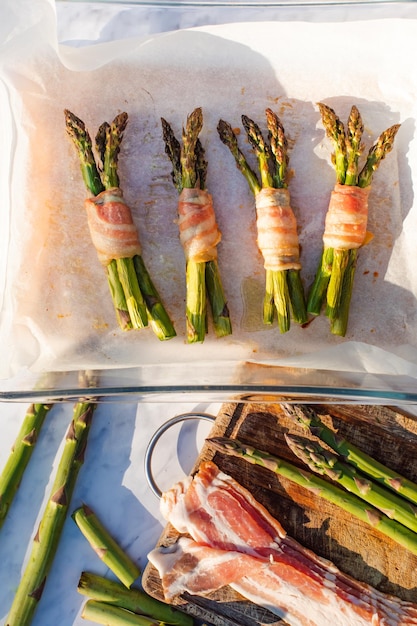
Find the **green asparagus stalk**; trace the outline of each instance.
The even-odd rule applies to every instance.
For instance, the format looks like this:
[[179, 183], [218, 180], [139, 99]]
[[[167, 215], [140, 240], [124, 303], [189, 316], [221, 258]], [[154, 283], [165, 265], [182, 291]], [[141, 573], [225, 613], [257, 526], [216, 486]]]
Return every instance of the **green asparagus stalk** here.
[[[238, 144], [237, 136], [229, 123], [223, 120], [219, 121], [217, 129], [221, 140], [229, 149], [235, 159], [236, 165], [247, 181], [250, 189], [255, 196], [264, 188], [286, 188], [288, 184], [288, 145], [283, 125], [277, 115], [270, 109], [266, 109], [266, 116], [268, 131], [268, 142], [264, 139], [261, 129], [255, 122], [245, 115], [242, 115], [242, 123], [249, 141], [257, 157], [259, 176], [252, 170]], [[277, 271], [266, 269], [265, 292], [263, 307], [263, 324], [272, 324], [276, 313], [280, 332], [285, 333], [290, 329], [291, 314], [296, 323], [303, 324], [307, 322], [307, 316], [304, 292], [299, 270], [294, 269]]]
[[72, 420], [68, 429], [62, 454], [52, 488], [36, 534], [34, 538], [31, 553], [16, 593], [8, 616], [5, 623], [9, 626], [26, 626], [30, 624], [41, 597], [56, 552], [78, 474], [84, 459], [84, 455], [93, 414], [96, 404], [91, 400], [78, 402], [74, 407]]
[[407, 501], [366, 477], [353, 467], [339, 459], [337, 455], [325, 449], [315, 441], [294, 435], [286, 434], [285, 438], [290, 449], [300, 459], [314, 472], [326, 476], [350, 492], [354, 494], [387, 515], [390, 519], [394, 519], [413, 531], [417, 532], [417, 517], [415, 507]]
[[93, 600], [122, 608], [137, 614], [143, 614], [152, 618], [174, 626], [192, 626], [194, 622], [193, 618], [189, 615], [178, 610], [169, 605], [150, 596], [141, 589], [134, 588], [126, 589], [126, 587], [118, 583], [88, 572], [82, 572], [77, 588], [79, 593]]
[[[207, 331], [207, 299], [210, 305], [216, 337], [231, 335], [232, 329], [230, 315], [225, 296], [217, 260], [212, 260], [205, 262], [198, 262], [188, 259], [186, 265], [186, 319], [187, 339], [188, 343], [203, 342]], [[165, 119], [161, 118], [165, 151], [173, 165], [172, 176], [174, 185], [179, 193], [185, 188], [194, 188], [205, 189], [206, 183], [207, 164], [204, 151], [199, 137], [203, 124], [202, 108], [196, 108], [187, 118], [186, 125], [182, 132], [182, 146], [176, 138], [171, 126]]]
[[[106, 270], [109, 287], [119, 325], [123, 330], [144, 328], [149, 322], [154, 332], [160, 340], [170, 339], [176, 335], [173, 325], [164, 307], [158, 292], [153, 283], [141, 255], [136, 255], [132, 258], [113, 259], [107, 266]], [[118, 171], [118, 161], [121, 143], [128, 119], [126, 112], [117, 115], [111, 124], [105, 122], [100, 126], [95, 138], [95, 146], [99, 159], [97, 163], [93, 150], [92, 141], [83, 121], [66, 109], [65, 116], [67, 131], [77, 150], [80, 161], [82, 174], [86, 187], [93, 195], [97, 195], [102, 191], [120, 186]]]
[[417, 534], [370, 505], [354, 494], [350, 493], [334, 484], [287, 461], [233, 439], [218, 437], [207, 439], [214, 449], [226, 454], [241, 458], [252, 464], [261, 466], [289, 480], [334, 504], [375, 529], [404, 547], [414, 554], [417, 554]]
[[409, 501], [417, 506], [417, 484], [408, 479], [382, 464], [370, 456], [336, 433], [323, 422], [315, 410], [311, 407], [307, 405], [291, 405], [285, 403], [281, 405], [286, 415], [296, 421], [313, 435], [319, 438], [341, 456], [350, 464], [374, 480], [377, 481]]
[[84, 504], [73, 512], [72, 517], [76, 524], [100, 559], [104, 562], [126, 587], [130, 587], [140, 575], [140, 571], [138, 567], [122, 549], [97, 517], [95, 513], [86, 505]]
[[105, 626], [164, 626], [164, 623], [145, 616], [138, 615], [119, 607], [113, 606], [106, 603], [93, 600], [86, 601], [86, 603], [81, 614], [82, 618], [90, 621], [94, 623], [101, 624]]
[[12, 502], [20, 485], [25, 470], [29, 462], [43, 424], [48, 413], [53, 406], [49, 404], [31, 404], [27, 411], [20, 429], [13, 446], [12, 450], [0, 475], [0, 529], [4, 522], [9, 511]]
[[[346, 128], [332, 108], [320, 102], [318, 105], [325, 130], [333, 145], [332, 161], [335, 167], [336, 181], [340, 184], [365, 188], [371, 184], [373, 174], [381, 162], [392, 149], [395, 136], [400, 126], [396, 124], [382, 133], [375, 144], [370, 149], [362, 170], [359, 161], [364, 149], [362, 138], [364, 128], [361, 116], [356, 106], [352, 106]], [[325, 304], [326, 314], [330, 321], [330, 329], [333, 334], [344, 337], [347, 331], [349, 312], [357, 260], [358, 249], [335, 249], [324, 246], [316, 275], [308, 296], [307, 307], [308, 313], [318, 316]]]

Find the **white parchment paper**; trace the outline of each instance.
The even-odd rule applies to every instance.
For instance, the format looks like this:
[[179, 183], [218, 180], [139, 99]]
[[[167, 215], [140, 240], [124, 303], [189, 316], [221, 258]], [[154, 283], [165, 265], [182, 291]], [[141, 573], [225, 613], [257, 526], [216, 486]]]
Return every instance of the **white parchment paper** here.
[[[417, 362], [417, 267], [414, 254], [417, 211], [414, 198], [417, 152], [415, 129], [417, 94], [415, 16], [347, 22], [245, 22], [189, 29], [75, 49], [57, 45], [53, 4], [47, 0], [7, 2], [0, 51], [0, 92], [2, 149], [2, 301], [0, 341], [6, 353], [0, 364], [0, 377], [9, 377], [25, 367], [35, 372], [128, 367], [136, 365], [250, 360], [304, 367], [364, 370], [390, 374], [394, 370], [414, 376]], [[311, 283], [320, 255], [324, 217], [334, 180], [330, 145], [321, 123], [316, 102], [325, 101], [345, 120], [353, 103], [359, 107], [366, 127], [364, 139], [369, 147], [386, 127], [401, 122], [394, 148], [375, 175], [370, 197], [369, 229], [375, 235], [372, 243], [360, 250], [347, 337], [331, 336], [327, 318], [319, 317], [305, 329], [294, 326], [283, 336], [276, 328], [262, 325], [264, 271], [257, 247], [253, 198], [229, 151], [218, 139], [216, 127], [220, 117], [239, 127], [242, 112], [265, 126], [264, 108], [272, 107], [283, 120], [290, 144], [291, 200], [299, 225], [305, 288]], [[124, 110], [130, 115], [120, 157], [120, 181], [140, 232], [144, 260], [176, 325], [177, 338], [160, 343], [150, 330], [124, 333], [117, 328], [106, 280], [90, 240], [83, 203], [86, 196], [75, 151], [66, 135], [63, 111], [66, 107], [84, 120], [93, 136], [99, 125]], [[175, 223], [177, 198], [162, 140], [160, 117], [165, 117], [179, 135], [187, 114], [197, 106], [203, 107], [204, 126], [201, 138], [208, 162], [208, 183], [223, 236], [219, 249], [219, 263], [233, 323], [233, 336], [218, 340], [211, 330], [203, 345], [186, 345], [184, 313], [185, 289], [184, 260]], [[242, 148], [252, 157], [242, 134]]]

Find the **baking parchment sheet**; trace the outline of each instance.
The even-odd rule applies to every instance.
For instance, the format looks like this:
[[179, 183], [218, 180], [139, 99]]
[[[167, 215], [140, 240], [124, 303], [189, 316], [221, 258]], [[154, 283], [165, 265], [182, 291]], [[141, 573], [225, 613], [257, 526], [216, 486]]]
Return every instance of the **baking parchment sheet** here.
[[[283, 365], [417, 376], [417, 268], [414, 255], [417, 212], [414, 199], [417, 152], [415, 133], [417, 78], [414, 67], [416, 22], [413, 17], [342, 22], [274, 22], [238, 23], [195, 28], [75, 49], [57, 44], [53, 3], [40, 0], [33, 3], [7, 1], [0, 56], [2, 135], [2, 264], [3, 296], [0, 331], [0, 343], [4, 348], [0, 377], [9, 377], [26, 368], [36, 372], [130, 367], [134, 365], [252, 360]], [[368, 147], [387, 126], [401, 122], [394, 148], [375, 175], [370, 197], [369, 229], [375, 238], [360, 251], [347, 337], [331, 336], [327, 319], [322, 315], [304, 329], [294, 324], [286, 335], [262, 323], [264, 271], [257, 246], [253, 198], [229, 151], [219, 140], [216, 129], [220, 117], [239, 127], [242, 112], [265, 126], [264, 108], [272, 107], [282, 119], [290, 143], [291, 199], [298, 220], [303, 264], [302, 275], [306, 290], [311, 282], [320, 256], [324, 216], [335, 177], [330, 158], [332, 149], [321, 124], [316, 102], [329, 103], [345, 121], [353, 103], [361, 110]], [[106, 279], [90, 240], [84, 208], [85, 192], [75, 151], [66, 134], [63, 111], [66, 107], [84, 120], [93, 136], [101, 123], [124, 110], [130, 115], [120, 157], [120, 182], [139, 230], [144, 260], [173, 319], [178, 337], [160, 343], [149, 329], [124, 333], [117, 328]], [[175, 221], [177, 200], [162, 139], [160, 116], [167, 118], [179, 136], [187, 115], [197, 106], [203, 107], [204, 126], [201, 138], [208, 162], [208, 184], [223, 237], [219, 249], [219, 263], [233, 324], [233, 336], [216, 340], [212, 329], [202, 345], [185, 344], [185, 266]], [[253, 159], [241, 133], [241, 148]]]

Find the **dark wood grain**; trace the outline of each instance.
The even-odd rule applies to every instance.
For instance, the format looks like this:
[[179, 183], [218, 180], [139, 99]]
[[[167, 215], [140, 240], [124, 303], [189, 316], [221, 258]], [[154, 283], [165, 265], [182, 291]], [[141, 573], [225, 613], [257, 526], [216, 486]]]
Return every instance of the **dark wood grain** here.
[[[417, 557], [348, 513], [265, 469], [211, 450], [206, 442], [192, 472], [196, 471], [203, 460], [212, 460], [226, 473], [232, 476], [252, 493], [284, 527], [288, 533], [304, 545], [334, 562], [342, 571], [383, 591], [413, 602], [417, 602]], [[417, 421], [413, 416], [393, 408], [380, 406], [314, 405], [315, 409], [329, 426], [366, 452], [410, 479], [417, 481]], [[298, 425], [284, 415], [279, 404], [227, 404], [222, 407], [210, 435], [235, 438], [300, 465], [285, 443], [284, 432], [305, 434]], [[262, 624], [284, 624], [268, 612], [246, 601], [229, 588], [225, 588], [207, 598], [190, 596], [178, 599], [184, 610], [216, 626], [256, 626]], [[147, 592], [160, 599], [164, 599], [158, 572], [148, 564], [143, 577], [143, 584]], [[177, 541], [178, 533], [168, 524], [159, 542], [160, 546]]]

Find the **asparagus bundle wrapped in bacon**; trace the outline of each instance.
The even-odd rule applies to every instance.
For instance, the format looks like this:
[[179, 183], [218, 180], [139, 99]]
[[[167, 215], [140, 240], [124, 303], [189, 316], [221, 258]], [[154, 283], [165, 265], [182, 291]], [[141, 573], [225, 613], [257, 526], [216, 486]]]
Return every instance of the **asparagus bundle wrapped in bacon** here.
[[97, 164], [93, 151], [92, 141], [83, 121], [65, 109], [66, 128], [79, 154], [82, 175], [86, 186], [92, 196], [85, 201], [85, 205], [91, 237], [101, 263], [105, 269], [119, 325], [123, 330], [144, 328], [149, 324], [160, 340], [170, 339], [177, 334], [146, 268], [143, 259], [137, 230], [129, 207], [125, 201], [120, 187], [117, 169], [120, 146], [128, 119], [127, 113], [120, 113], [111, 124], [104, 122], [100, 127], [96, 136], [96, 147], [101, 163]]
[[255, 197], [258, 237], [257, 242], [264, 259], [264, 265], [266, 272], [266, 286], [263, 307], [263, 320], [265, 324], [273, 324], [275, 308], [281, 333], [289, 331], [291, 312], [295, 322], [302, 324], [307, 321], [306, 307], [300, 273], [301, 268], [296, 219], [291, 207], [287, 176], [288, 157], [286, 136], [281, 121], [271, 109], [266, 109], [269, 142], [265, 141], [258, 125], [246, 116], [242, 115], [242, 122], [250, 143], [254, 149], [258, 160], [261, 181], [250, 167], [245, 157], [238, 146], [237, 137], [230, 124], [223, 120], [219, 120], [218, 129], [220, 139], [229, 148], [235, 159], [238, 168], [245, 177]]
[[205, 188], [207, 163], [204, 157], [204, 150], [199, 138], [203, 123], [202, 108], [197, 108], [188, 116], [185, 128], [182, 133], [182, 146], [177, 140], [170, 125], [165, 119], [161, 118], [166, 152], [170, 159], [173, 167], [172, 176], [174, 184], [179, 193], [178, 212], [178, 222], [180, 237], [186, 260], [186, 307], [187, 341], [191, 343], [204, 341], [207, 328], [207, 298], [210, 304], [215, 332], [218, 337], [229, 335], [232, 331], [229, 312], [223, 289], [217, 261], [217, 245], [221, 239], [221, 233], [217, 224], [211, 196]]
[[322, 103], [318, 103], [327, 136], [332, 140], [334, 147], [332, 158], [335, 168], [337, 181], [331, 195], [325, 222], [325, 228], [321, 261], [308, 297], [307, 310], [314, 315], [319, 315], [325, 302], [326, 314], [329, 318], [332, 333], [344, 337], [347, 330], [349, 310], [358, 250], [370, 240], [371, 236], [367, 231], [368, 207], [368, 198], [373, 174], [382, 160], [392, 149], [395, 136], [401, 124], [393, 125], [382, 133], [376, 142], [370, 149], [363, 167], [359, 167], [359, 160], [364, 148], [362, 143], [363, 123], [358, 109], [354, 105], [351, 109], [346, 128], [333, 109]]

